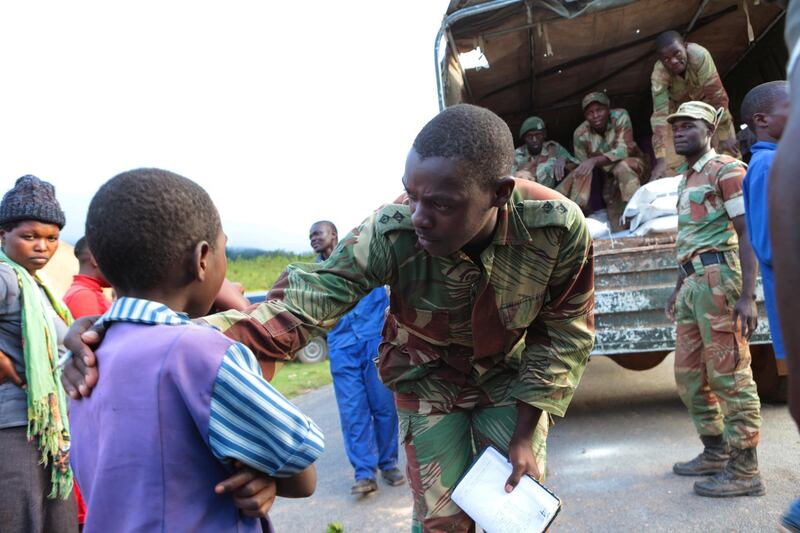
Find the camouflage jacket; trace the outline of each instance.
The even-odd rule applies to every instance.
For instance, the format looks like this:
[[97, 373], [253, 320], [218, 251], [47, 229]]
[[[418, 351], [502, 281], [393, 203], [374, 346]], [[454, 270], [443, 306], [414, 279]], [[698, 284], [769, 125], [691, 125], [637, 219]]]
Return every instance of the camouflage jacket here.
[[681, 103], [694, 100], [702, 101], [716, 108], [723, 107], [725, 111], [717, 128], [720, 132], [733, 129], [732, 117], [728, 108], [729, 99], [721, 80], [712, 57], [708, 50], [696, 43], [687, 43], [688, 62], [684, 76], [674, 76], [657, 60], [651, 76], [651, 88], [653, 104], [653, 113], [651, 117], [651, 124], [653, 132], [652, 142], [656, 158], [664, 158], [667, 153], [666, 143], [670, 137], [667, 133], [667, 116], [676, 110]]
[[577, 165], [579, 162], [570, 152], [557, 142], [553, 141], [547, 141], [543, 144], [541, 153], [535, 156], [531, 156], [526, 145], [524, 144], [515, 150], [514, 155], [514, 161], [512, 165], [512, 173], [519, 171], [527, 171], [536, 178], [538, 182], [542, 183], [539, 177], [549, 169], [551, 168], [558, 157], [564, 157], [566, 161]]
[[[595, 156], [604, 155], [613, 163], [628, 158], [635, 158], [644, 159], [643, 154], [634, 140], [631, 120], [627, 111], [623, 109], [611, 109], [609, 113], [609, 121], [604, 135], [602, 135], [593, 131], [586, 120], [574, 131], [573, 142], [575, 155], [581, 162]], [[613, 165], [606, 165], [605, 170], [610, 170]]]
[[452, 408], [462, 390], [482, 389], [490, 401], [515, 398], [562, 417], [584, 370], [594, 340], [593, 309], [594, 301], [592, 244], [583, 216], [575, 204], [539, 184], [518, 179], [511, 201], [501, 210], [492, 244], [480, 254], [481, 264], [476, 264], [460, 251], [448, 257], [433, 257], [419, 247], [407, 204], [390, 204], [380, 209], [340, 241], [332, 256], [320, 264], [291, 264], [268, 294], [268, 300], [247, 314], [231, 311], [205, 318], [210, 323], [249, 346], [263, 362], [267, 375], [270, 360], [285, 359], [314, 337], [326, 332], [373, 287], [388, 285], [392, 291], [380, 351], [380, 375], [386, 385], [397, 392], [417, 398], [419, 411]]
[[731, 219], [746, 213], [742, 189], [746, 166], [743, 162], [729, 156], [717, 154], [712, 148], [687, 171], [679, 185], [677, 253], [679, 264], [688, 261], [697, 254], [707, 251], [718, 251], [722, 252], [738, 249], [738, 237]]

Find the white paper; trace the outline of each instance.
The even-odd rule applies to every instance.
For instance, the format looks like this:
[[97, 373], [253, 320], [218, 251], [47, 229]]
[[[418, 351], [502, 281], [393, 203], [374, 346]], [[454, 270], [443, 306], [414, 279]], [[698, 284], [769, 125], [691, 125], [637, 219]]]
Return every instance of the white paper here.
[[523, 476], [518, 485], [511, 493], [505, 493], [505, 483], [512, 470], [510, 463], [496, 449], [489, 447], [479, 458], [454, 489], [452, 500], [474, 520], [486, 533], [542, 533], [560, 507], [559, 500], [527, 476]]

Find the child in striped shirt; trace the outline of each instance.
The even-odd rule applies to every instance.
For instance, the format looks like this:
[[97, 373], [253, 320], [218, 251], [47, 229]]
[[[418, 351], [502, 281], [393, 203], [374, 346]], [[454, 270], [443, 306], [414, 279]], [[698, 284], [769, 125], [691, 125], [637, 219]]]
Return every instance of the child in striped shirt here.
[[249, 349], [210, 327], [194, 324], [189, 318], [203, 315], [210, 307], [226, 276], [225, 238], [216, 209], [207, 193], [192, 181], [161, 169], [140, 169], [120, 174], [103, 185], [93, 198], [87, 215], [86, 235], [99, 267], [119, 297], [101, 319], [108, 331], [96, 355], [104, 374], [89, 398], [71, 403], [73, 435], [71, 461], [88, 507], [85, 531], [262, 531], [258, 520], [240, 514], [231, 495], [217, 493], [212, 487], [230, 475], [234, 464], [241, 463], [275, 478], [278, 496], [309, 497], [316, 485], [314, 462], [324, 450], [323, 435], [316, 425], [263, 380], [258, 363]]

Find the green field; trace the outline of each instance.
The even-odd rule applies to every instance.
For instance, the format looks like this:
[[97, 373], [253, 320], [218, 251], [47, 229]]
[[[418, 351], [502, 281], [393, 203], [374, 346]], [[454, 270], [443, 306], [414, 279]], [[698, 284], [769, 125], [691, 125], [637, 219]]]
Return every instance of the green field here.
[[332, 383], [329, 360], [324, 361], [319, 363], [307, 364], [296, 362], [289, 363], [283, 366], [277, 373], [270, 383], [286, 397], [289, 398], [311, 391], [328, 384]]
[[227, 278], [240, 283], [244, 286], [246, 291], [263, 291], [269, 289], [289, 263], [298, 262], [314, 262], [315, 258], [314, 254], [300, 255], [282, 251], [263, 252], [253, 257], [249, 255], [229, 256]]

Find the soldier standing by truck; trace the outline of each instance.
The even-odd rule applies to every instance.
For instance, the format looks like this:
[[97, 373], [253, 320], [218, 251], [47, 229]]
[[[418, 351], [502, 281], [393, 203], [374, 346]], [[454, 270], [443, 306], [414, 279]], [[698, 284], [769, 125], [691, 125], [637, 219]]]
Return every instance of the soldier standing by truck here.
[[675, 379], [681, 399], [688, 408], [705, 449], [694, 460], [675, 464], [672, 469], [677, 475], [695, 476], [715, 474], [707, 480], [695, 483], [694, 490], [698, 495], [718, 497], [765, 494], [765, 488], [759, 473], [756, 448], [759, 441], [761, 421], [760, 402], [750, 366], [751, 358], [747, 341], [757, 325], [757, 311], [755, 303], [756, 261], [746, 233], [742, 187], [745, 165], [732, 157], [717, 154], [711, 147], [712, 136], [724, 110], [714, 108], [702, 102], [686, 102], [667, 118], [672, 127], [676, 153], [686, 157], [689, 167], [679, 187], [677, 252], [680, 271], [675, 290], [668, 300], [666, 311], [668, 318], [677, 321], [677, 340], [675, 352]]
[[651, 77], [651, 88], [653, 104], [653, 113], [651, 117], [651, 124], [653, 132], [652, 143], [656, 158], [656, 162], [651, 175], [651, 180], [681, 172], [686, 167], [684, 158], [674, 150], [667, 118], [680, 104], [690, 101], [701, 101], [716, 108], [722, 108], [724, 112], [715, 131], [713, 145], [724, 153], [740, 159], [741, 155], [735, 134], [732, 117], [728, 107], [729, 99], [712, 57], [708, 50], [695, 43], [686, 43], [679, 33], [672, 30], [659, 35], [656, 40], [656, 46], [659, 58], [654, 67]]

